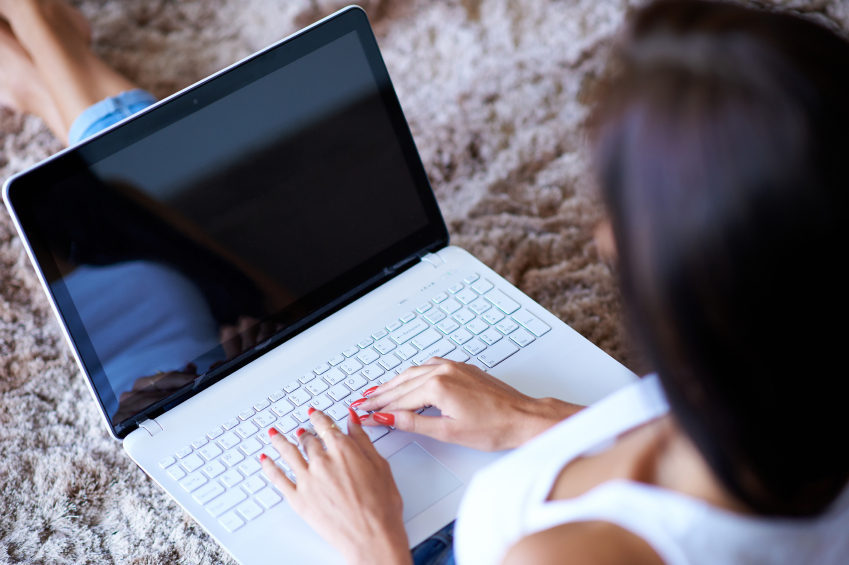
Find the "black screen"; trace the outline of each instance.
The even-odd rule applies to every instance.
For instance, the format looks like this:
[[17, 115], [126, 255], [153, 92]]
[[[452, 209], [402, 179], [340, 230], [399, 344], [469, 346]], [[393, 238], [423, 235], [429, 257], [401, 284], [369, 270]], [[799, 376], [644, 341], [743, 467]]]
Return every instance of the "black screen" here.
[[65, 165], [56, 165], [14, 203], [88, 373], [113, 424], [129, 418], [297, 324], [407, 255], [444, 236], [445, 230], [367, 23], [358, 14], [353, 24], [325, 26], [263, 54], [65, 156]]

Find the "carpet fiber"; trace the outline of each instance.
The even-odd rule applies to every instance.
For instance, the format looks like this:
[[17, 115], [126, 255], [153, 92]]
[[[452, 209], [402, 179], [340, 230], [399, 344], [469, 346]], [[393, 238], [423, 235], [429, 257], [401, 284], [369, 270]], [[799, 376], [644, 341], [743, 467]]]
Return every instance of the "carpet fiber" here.
[[[602, 213], [589, 172], [582, 128], [595, 79], [602, 73], [615, 34], [633, 3], [629, 0], [370, 0], [362, 2], [372, 18], [388, 67], [456, 245], [467, 249], [606, 351], [636, 371], [645, 369], [624, 338], [613, 272], [598, 256], [591, 234]], [[119, 444], [108, 437], [5, 209], [0, 211], [0, 563], [232, 563], [231, 559], [125, 455]], [[93, 23], [95, 48], [107, 61], [158, 96], [166, 96], [349, 3], [329, 0], [86, 0], [77, 3]], [[39, 120], [0, 109], [0, 182], [62, 148]], [[849, 29], [849, 3], [827, 0], [782, 3], [838, 28]]]

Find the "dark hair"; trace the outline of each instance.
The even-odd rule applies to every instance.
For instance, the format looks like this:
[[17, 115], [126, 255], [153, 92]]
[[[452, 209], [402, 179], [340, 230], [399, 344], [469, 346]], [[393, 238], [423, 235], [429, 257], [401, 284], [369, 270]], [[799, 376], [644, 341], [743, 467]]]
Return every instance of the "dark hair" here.
[[718, 2], [667, 0], [652, 3], [635, 14], [595, 117], [596, 160], [616, 239], [623, 296], [636, 337], [659, 374], [676, 418], [728, 491], [755, 512], [763, 515], [810, 516], [821, 513], [839, 495], [849, 479], [848, 414], [841, 384], [848, 377], [841, 352], [846, 345], [847, 287], [839, 266], [847, 252], [847, 192], [849, 188], [849, 44], [834, 32], [803, 18]]

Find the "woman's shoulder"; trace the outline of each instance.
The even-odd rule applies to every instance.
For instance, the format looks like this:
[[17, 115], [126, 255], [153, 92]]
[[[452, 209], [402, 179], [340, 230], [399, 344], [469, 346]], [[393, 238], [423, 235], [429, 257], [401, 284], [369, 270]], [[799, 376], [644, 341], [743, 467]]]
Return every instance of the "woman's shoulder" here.
[[647, 542], [638, 536], [612, 523], [600, 521], [588, 521], [567, 523], [524, 537], [509, 549], [502, 565], [567, 565], [571, 564], [592, 565], [618, 565], [625, 563], [632, 565], [663, 565], [663, 562]]

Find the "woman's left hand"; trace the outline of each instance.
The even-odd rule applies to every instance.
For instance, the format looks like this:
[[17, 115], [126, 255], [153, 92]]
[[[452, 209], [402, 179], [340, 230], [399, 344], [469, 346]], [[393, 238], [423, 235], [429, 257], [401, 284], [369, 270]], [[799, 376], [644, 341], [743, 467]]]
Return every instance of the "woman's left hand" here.
[[385, 565], [412, 563], [402, 516], [402, 500], [394, 481], [388, 462], [379, 455], [360, 425], [358, 416], [351, 410], [348, 420], [348, 436], [335, 426], [333, 420], [320, 411], [315, 411], [309, 416], [319, 438], [305, 431], [299, 438], [310, 462], [305, 461], [299, 450], [273, 428], [269, 432], [272, 444], [295, 475], [296, 485], [268, 458], [263, 458], [262, 465], [265, 474], [287, 499], [293, 509], [352, 564], [380, 562]]

